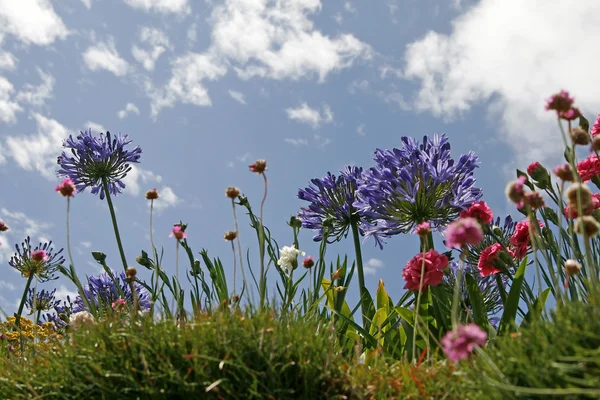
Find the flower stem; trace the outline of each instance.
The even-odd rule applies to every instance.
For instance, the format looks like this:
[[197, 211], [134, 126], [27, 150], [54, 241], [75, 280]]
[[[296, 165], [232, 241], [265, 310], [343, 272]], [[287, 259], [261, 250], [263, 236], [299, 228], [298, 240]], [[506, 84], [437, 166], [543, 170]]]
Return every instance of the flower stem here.
[[367, 301], [368, 299], [368, 293], [365, 284], [364, 275], [364, 271], [360, 241], [358, 227], [358, 220], [352, 217], [351, 223], [351, 227], [353, 235], [357, 269], [358, 275], [360, 296], [361, 300], [361, 304], [363, 327], [366, 331], [369, 331], [369, 326], [370, 324], [367, 317], [368, 309], [369, 305]]
[[[17, 328], [19, 332], [21, 332], [20, 325], [20, 321], [23, 310], [28, 292], [29, 289], [34, 276], [34, 274], [30, 272], [22, 297], [17, 313], [15, 323]], [[21, 355], [24, 356], [23, 342], [23, 338], [20, 333], [20, 339]]]
[[239, 259], [240, 267], [242, 274], [242, 278], [243, 282], [242, 287], [242, 292], [247, 285], [246, 278], [243, 266], [243, 255], [241, 245], [240, 233], [239, 230], [237, 216], [234, 199], [231, 199], [232, 204], [232, 208], [235, 226], [235, 227], [237, 234], [237, 240]]
[[423, 291], [423, 286], [425, 271], [425, 264], [427, 248], [428, 247], [424, 242], [422, 245], [422, 262], [420, 280], [419, 286], [417, 294], [416, 304], [415, 311], [415, 319], [413, 329], [412, 352], [411, 357], [416, 360], [415, 354], [416, 350], [416, 342], [418, 327], [418, 318], [419, 316], [421, 299]]
[[260, 222], [259, 239], [260, 261], [260, 280], [259, 284], [260, 308], [262, 309], [264, 305], [266, 294], [266, 281], [264, 261], [265, 246], [264, 243], [264, 231], [263, 218], [264, 204], [266, 200], [268, 192], [268, 181], [265, 173], [263, 171], [262, 175], [264, 180], [264, 193], [263, 198], [261, 202], [260, 209]]

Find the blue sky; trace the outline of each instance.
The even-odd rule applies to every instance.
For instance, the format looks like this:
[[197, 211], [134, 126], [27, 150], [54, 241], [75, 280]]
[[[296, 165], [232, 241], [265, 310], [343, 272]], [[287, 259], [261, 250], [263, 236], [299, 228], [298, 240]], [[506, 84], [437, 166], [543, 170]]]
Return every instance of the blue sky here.
[[[454, 156], [473, 149], [482, 159], [476, 177], [495, 213], [503, 216], [511, 210], [502, 191], [516, 169], [536, 160], [551, 164], [559, 159], [561, 142], [551, 116], [543, 112], [543, 99], [560, 88], [569, 89], [590, 120], [600, 108], [597, 42], [600, 38], [600, 4], [595, 0], [581, 0], [573, 4], [550, 0], [542, 6], [516, 0], [449, 1], [433, 0], [322, 1], [318, 0], [61, 0], [0, 0], [0, 180], [0, 218], [12, 229], [0, 235], [0, 262], [4, 269], [0, 279], [0, 307], [11, 313], [25, 281], [6, 264], [16, 244], [29, 234], [35, 241], [52, 239], [58, 248], [65, 245], [65, 200], [54, 192], [56, 163], [63, 139], [86, 128], [126, 133], [144, 152], [141, 162], [129, 176], [125, 192], [115, 200], [129, 264], [133, 264], [141, 249], [149, 250], [147, 190], [156, 187], [162, 195], [155, 218], [155, 242], [165, 248], [165, 268], [174, 271], [174, 240], [167, 237], [174, 222], [188, 222], [189, 241], [196, 252], [204, 248], [231, 266], [231, 250], [221, 236], [233, 227], [230, 206], [223, 190], [232, 184], [241, 188], [257, 210], [262, 192], [262, 179], [248, 171], [247, 165], [260, 157], [268, 160], [269, 191], [265, 220], [282, 246], [291, 244], [291, 232], [285, 223], [301, 204], [295, 193], [312, 179], [351, 164], [369, 167], [373, 149], [400, 146], [400, 137], [444, 133], [450, 137]], [[72, 241], [76, 266], [81, 275], [99, 272], [89, 252], [104, 251], [115, 270], [120, 268], [106, 204], [87, 192], [76, 196], [72, 204]], [[373, 291], [381, 277], [394, 299], [402, 292], [401, 269], [417, 250], [416, 237], [392, 238], [382, 252], [368, 241], [363, 250], [370, 269], [366, 282]], [[318, 251], [311, 232], [302, 232], [301, 249], [313, 255]], [[241, 236], [245, 246], [256, 247], [242, 215]], [[64, 297], [73, 287], [63, 277], [52, 283]], [[349, 242], [330, 247], [329, 254], [353, 252]]]

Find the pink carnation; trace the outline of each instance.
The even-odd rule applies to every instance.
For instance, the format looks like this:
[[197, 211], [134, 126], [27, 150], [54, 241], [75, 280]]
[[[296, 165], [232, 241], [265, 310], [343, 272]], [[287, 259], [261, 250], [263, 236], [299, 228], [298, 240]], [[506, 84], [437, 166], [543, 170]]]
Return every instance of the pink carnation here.
[[31, 253], [31, 260], [37, 263], [41, 263], [43, 261], [47, 260], [49, 257], [48, 253], [44, 250], [36, 250]]
[[[530, 245], [529, 224], [529, 220], [522, 220], [516, 224], [513, 234], [510, 239], [511, 244], [515, 247], [513, 256], [518, 259], [522, 259], [526, 254], [528, 250]], [[538, 223], [540, 228], [544, 228], [544, 224], [538, 219]]]
[[599, 134], [600, 134], [600, 114], [599, 114], [595, 122], [591, 128], [590, 130], [590, 134], [593, 138], [594, 137]]
[[480, 275], [483, 277], [494, 274], [500, 272], [496, 267], [495, 263], [500, 260], [499, 256], [501, 251], [503, 251], [502, 244], [496, 243], [481, 251], [480, 256], [477, 267], [480, 271]]
[[69, 178], [67, 176], [57, 187], [56, 185], [55, 191], [60, 192], [61, 195], [65, 197], [73, 197], [75, 192], [75, 185], [73, 181]]
[[168, 236], [170, 237], [174, 237], [178, 240], [181, 240], [187, 238], [187, 234], [183, 229], [181, 225], [175, 225], [172, 230], [172, 233]]
[[577, 164], [577, 169], [582, 181], [586, 182], [592, 179], [595, 175], [600, 174], [600, 163], [598, 160], [598, 155], [593, 154], [588, 157]]
[[467, 218], [461, 218], [449, 224], [445, 232], [446, 246], [450, 248], [460, 249], [467, 245], [475, 245], [479, 243], [483, 240], [483, 233], [480, 225], [475, 218], [465, 217]]
[[[446, 255], [440, 254], [433, 249], [431, 249], [425, 253], [423, 288], [430, 286], [436, 286], [441, 283], [444, 275], [442, 271], [444, 269], [448, 266], [448, 259]], [[401, 274], [406, 282], [405, 289], [414, 290], [418, 290], [419, 288], [421, 277], [421, 272], [423, 265], [423, 254], [419, 253], [408, 262]]]
[[415, 232], [418, 236], [423, 237], [427, 236], [431, 231], [431, 227], [429, 222], [424, 222], [420, 224], [418, 224], [415, 228]]
[[475, 350], [475, 346], [481, 347], [485, 345], [487, 338], [487, 333], [481, 329], [478, 325], [472, 323], [467, 325], [460, 325], [454, 330], [449, 331], [442, 339], [441, 342], [444, 352], [449, 359], [455, 362], [468, 358], [471, 353]]
[[565, 112], [569, 110], [572, 106], [574, 102], [574, 98], [570, 96], [568, 92], [562, 89], [560, 92], [553, 95], [548, 99], [546, 101], [546, 105], [545, 110], [555, 110], [558, 112]]
[[478, 220], [484, 224], [488, 224], [492, 223], [493, 219], [493, 213], [491, 209], [485, 201], [477, 201], [472, 204], [467, 210], [461, 212], [460, 215], [461, 218], [469, 217], [474, 218]]

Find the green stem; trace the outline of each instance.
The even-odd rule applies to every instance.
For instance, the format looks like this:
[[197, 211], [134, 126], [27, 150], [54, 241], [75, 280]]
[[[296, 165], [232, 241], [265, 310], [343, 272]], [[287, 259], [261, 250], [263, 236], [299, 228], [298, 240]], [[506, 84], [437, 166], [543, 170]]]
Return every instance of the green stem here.
[[367, 302], [368, 294], [367, 290], [365, 286], [364, 273], [360, 240], [358, 228], [358, 221], [356, 218], [352, 218], [350, 226], [352, 230], [355, 250], [356, 258], [356, 262], [358, 274], [359, 286], [361, 301], [361, 308], [362, 314], [363, 328], [367, 331], [369, 331], [369, 323], [367, 315], [368, 309], [369, 306]]
[[[28, 292], [29, 289], [34, 276], [34, 275], [30, 270], [30, 274], [27, 281], [23, 294], [18, 310], [15, 323], [17, 328], [19, 332], [21, 332], [20, 325], [20, 321], [23, 310]], [[21, 355], [24, 356], [24, 349], [23, 338], [20, 333], [20, 341]]]
[[422, 239], [422, 264], [421, 269], [420, 282], [417, 294], [416, 304], [415, 311], [415, 320], [413, 330], [412, 351], [411, 358], [416, 359], [415, 355], [416, 349], [416, 342], [418, 327], [418, 319], [420, 310], [420, 306], [423, 289], [423, 286], [425, 271], [426, 250], [427, 246]]
[[242, 287], [242, 291], [243, 293], [244, 289], [247, 285], [247, 283], [245, 273], [243, 266], [243, 254], [241, 244], [240, 234], [238, 224], [237, 216], [234, 199], [231, 199], [233, 215], [234, 219], [235, 227], [237, 234], [237, 244], [239, 257], [240, 267], [242, 274], [242, 281], [243, 279]]
[[264, 306], [266, 294], [266, 281], [264, 261], [265, 246], [264, 243], [264, 231], [263, 218], [264, 204], [266, 200], [268, 192], [268, 181], [265, 173], [263, 171], [262, 175], [264, 180], [264, 193], [263, 198], [261, 202], [260, 209], [260, 223], [259, 238], [260, 260], [260, 269], [259, 286], [260, 306], [261, 310]]

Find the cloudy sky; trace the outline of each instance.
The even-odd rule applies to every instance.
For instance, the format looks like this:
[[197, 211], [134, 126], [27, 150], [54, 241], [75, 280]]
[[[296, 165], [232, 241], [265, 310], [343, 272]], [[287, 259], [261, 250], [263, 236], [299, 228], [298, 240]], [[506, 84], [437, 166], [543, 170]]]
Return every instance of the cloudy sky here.
[[[600, 3], [596, 0], [561, 1], [483, 0], [352, 0], [348, 1], [294, 0], [0, 0], [0, 217], [12, 229], [0, 236], [0, 307], [11, 314], [25, 281], [6, 264], [16, 244], [29, 234], [36, 241], [53, 239], [58, 248], [65, 245], [65, 200], [55, 193], [56, 161], [64, 138], [86, 128], [126, 133], [145, 150], [141, 162], [129, 175], [125, 192], [115, 200], [130, 265], [142, 249], [149, 249], [148, 205], [143, 192], [156, 186], [161, 194], [155, 219], [155, 242], [165, 248], [165, 267], [174, 271], [174, 240], [167, 237], [174, 222], [188, 222], [189, 241], [197, 252], [204, 248], [231, 266], [231, 250], [221, 236], [233, 226], [230, 205], [224, 195], [226, 186], [238, 185], [257, 209], [263, 189], [261, 179], [248, 171], [247, 165], [257, 158], [268, 159], [269, 194], [265, 219], [282, 246], [291, 243], [291, 232], [285, 222], [301, 205], [295, 193], [312, 179], [353, 164], [369, 167], [374, 149], [398, 146], [402, 137], [445, 132], [451, 139], [454, 155], [474, 149], [483, 162], [476, 175], [487, 200], [499, 216], [511, 211], [502, 193], [507, 180], [533, 160], [555, 163], [561, 143], [553, 118], [543, 111], [543, 98], [562, 88], [569, 89], [590, 120], [600, 111], [599, 75]], [[96, 249], [106, 252], [114, 268], [120, 268], [106, 204], [90, 193], [81, 193], [72, 202], [72, 241], [76, 266], [81, 275], [99, 272], [89, 252]], [[364, 252], [368, 268], [367, 284], [373, 291], [379, 278], [383, 278], [394, 299], [401, 296], [401, 268], [418, 250], [415, 236], [392, 238], [383, 252], [367, 241]], [[301, 248], [311, 255], [318, 251], [310, 232], [302, 232]], [[73, 288], [63, 277], [52, 283], [63, 295]], [[349, 242], [330, 247], [330, 254], [352, 252]], [[256, 246], [247, 228], [240, 232], [246, 246]]]

